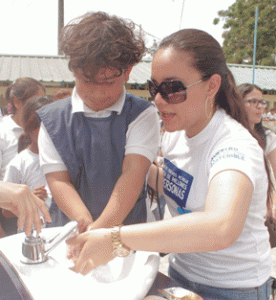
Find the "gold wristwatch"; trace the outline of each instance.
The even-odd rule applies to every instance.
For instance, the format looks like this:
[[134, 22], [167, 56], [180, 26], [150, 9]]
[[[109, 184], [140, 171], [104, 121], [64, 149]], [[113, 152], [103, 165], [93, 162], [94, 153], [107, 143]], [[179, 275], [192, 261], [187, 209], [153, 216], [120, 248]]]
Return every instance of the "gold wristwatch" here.
[[113, 250], [113, 254], [117, 257], [126, 257], [130, 254], [131, 250], [129, 248], [122, 244], [122, 242], [120, 236], [120, 228], [123, 226], [121, 225], [117, 226], [114, 226], [112, 229], [111, 234]]

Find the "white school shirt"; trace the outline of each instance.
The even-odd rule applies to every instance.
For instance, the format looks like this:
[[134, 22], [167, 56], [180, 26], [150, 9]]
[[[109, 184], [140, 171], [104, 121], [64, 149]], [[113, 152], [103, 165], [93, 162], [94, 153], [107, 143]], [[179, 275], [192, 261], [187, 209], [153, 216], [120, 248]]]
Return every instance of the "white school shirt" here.
[[[126, 135], [125, 155], [130, 154], [139, 154], [146, 157], [152, 162], [157, 156], [159, 147], [160, 135], [159, 119], [156, 107], [152, 105], [144, 110], [128, 127]], [[42, 122], [40, 130], [38, 142], [40, 157], [40, 163], [44, 174], [60, 171], [66, 171], [67, 169], [53, 143], [52, 140], [45, 127]], [[102, 111], [95, 112], [86, 106], [77, 93], [74, 87], [71, 100], [72, 102], [72, 114], [76, 112], [83, 112], [86, 117], [106, 118], [114, 111], [120, 114], [124, 105], [126, 94], [125, 88], [117, 102], [110, 107]]]
[[12, 114], [7, 116], [3, 117], [1, 122], [0, 123], [0, 180], [3, 180], [7, 165], [12, 160], [18, 152], [18, 140], [19, 136], [23, 133], [23, 128], [16, 124], [12, 118]]
[[45, 188], [49, 196], [45, 199], [45, 203], [48, 209], [50, 208], [52, 196], [45, 177], [41, 169], [39, 162], [39, 155], [33, 152], [28, 149], [25, 149], [15, 156], [10, 162], [7, 167], [5, 175], [3, 181], [27, 185], [32, 192], [36, 188], [42, 185], [45, 185]]
[[[179, 216], [182, 211], [204, 211], [205, 204], [209, 183], [215, 175], [224, 170], [237, 170], [245, 174], [252, 182], [254, 190], [246, 221], [240, 237], [230, 246], [223, 250], [200, 253], [170, 254], [169, 262], [172, 267], [189, 280], [206, 285], [221, 288], [248, 288], [260, 286], [269, 278], [271, 267], [271, 252], [268, 232], [264, 223], [267, 209], [266, 204], [268, 181], [264, 165], [263, 152], [257, 142], [243, 126], [226, 114], [224, 110], [218, 110], [209, 123], [201, 132], [192, 138], [188, 138], [183, 130], [171, 133], [165, 132], [163, 137], [162, 150], [164, 158], [164, 190], [167, 203], [172, 216]], [[234, 189], [234, 186], [229, 186], [229, 189]], [[181, 215], [185, 218], [185, 214]]]

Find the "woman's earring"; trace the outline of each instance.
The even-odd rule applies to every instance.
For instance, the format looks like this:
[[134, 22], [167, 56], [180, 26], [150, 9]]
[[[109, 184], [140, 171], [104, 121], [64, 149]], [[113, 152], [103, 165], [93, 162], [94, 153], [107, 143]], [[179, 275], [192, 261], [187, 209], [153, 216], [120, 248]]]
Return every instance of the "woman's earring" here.
[[211, 107], [210, 113], [208, 113], [208, 103], [210, 99], [211, 98], [207, 97], [205, 103], [205, 110], [206, 116], [208, 119], [212, 116], [213, 108], [213, 104]]

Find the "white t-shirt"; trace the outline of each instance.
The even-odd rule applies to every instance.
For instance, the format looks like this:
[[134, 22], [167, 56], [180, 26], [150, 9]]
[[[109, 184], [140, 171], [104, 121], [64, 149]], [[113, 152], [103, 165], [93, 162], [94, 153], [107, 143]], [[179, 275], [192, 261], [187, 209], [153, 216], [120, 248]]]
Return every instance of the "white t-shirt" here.
[[[134, 120], [129, 126], [126, 135], [125, 155], [130, 154], [139, 154], [148, 158], [152, 162], [157, 156], [159, 148], [159, 143], [160, 139], [159, 135], [160, 131], [159, 120], [157, 110], [152, 104]], [[40, 156], [40, 162], [44, 174], [59, 171], [63, 171], [67, 170], [45, 127], [42, 122], [38, 141]], [[72, 113], [82, 111], [88, 117], [106, 118], [114, 111], [120, 114], [124, 105], [126, 93], [125, 89], [118, 101], [110, 107], [102, 111], [95, 112], [88, 108], [77, 94], [76, 89], [74, 89], [72, 95]]]
[[7, 166], [11, 159], [15, 157], [15, 156], [18, 152], [18, 140], [19, 136], [23, 133], [23, 128], [18, 125], [13, 120], [11, 115], [9, 115], [4, 117], [0, 123], [0, 180], [3, 180], [6, 169]]
[[[259, 286], [267, 280], [270, 274], [271, 262], [271, 254], [267, 229], [264, 224], [266, 213], [266, 200], [268, 181], [264, 166], [263, 153], [257, 142], [244, 127], [230, 117], [222, 110], [218, 110], [207, 126], [197, 135], [192, 138], [188, 138], [183, 130], [171, 133], [165, 132], [163, 139], [162, 148], [164, 159], [164, 192], [171, 214], [175, 216], [184, 211], [204, 211], [208, 186], [212, 178], [221, 171], [232, 169], [242, 172], [251, 180], [254, 190], [251, 203], [244, 227], [240, 236], [232, 245], [223, 250], [203, 253], [170, 254], [170, 263], [172, 267], [185, 277], [192, 281], [210, 286], [222, 288], [247, 288]], [[236, 187], [228, 187], [233, 189]]]
[[28, 149], [25, 149], [15, 156], [10, 162], [7, 167], [6, 172], [4, 177], [4, 181], [21, 184], [28, 185], [32, 192], [33, 189], [45, 184], [45, 189], [47, 190], [48, 196], [45, 203], [49, 210], [51, 204], [51, 200], [52, 196], [45, 177], [43, 173], [39, 164], [39, 155], [33, 152]]
[[276, 119], [276, 114], [271, 114], [273, 113], [269, 112], [266, 114], [266, 118], [267, 118], [271, 121], [275, 121]]
[[276, 135], [273, 131], [269, 130], [267, 130], [265, 131], [266, 139], [266, 145], [265, 154], [266, 156], [273, 151], [276, 147]]

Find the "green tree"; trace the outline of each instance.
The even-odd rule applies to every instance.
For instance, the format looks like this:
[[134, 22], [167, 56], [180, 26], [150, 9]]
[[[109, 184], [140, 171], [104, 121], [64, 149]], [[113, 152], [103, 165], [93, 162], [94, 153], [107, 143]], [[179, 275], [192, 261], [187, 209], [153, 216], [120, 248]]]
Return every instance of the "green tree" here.
[[255, 27], [255, 15], [256, 7], [258, 7], [258, 21], [257, 32], [256, 55], [256, 65], [271, 66], [276, 65], [276, 14], [276, 0], [238, 0], [226, 10], [219, 11], [218, 14], [219, 18], [215, 18], [213, 22], [215, 25], [218, 24], [221, 18], [225, 22], [223, 26], [224, 31], [222, 35], [224, 39], [223, 45], [223, 49], [228, 63], [246, 64], [252, 64], [253, 60], [254, 37]]

